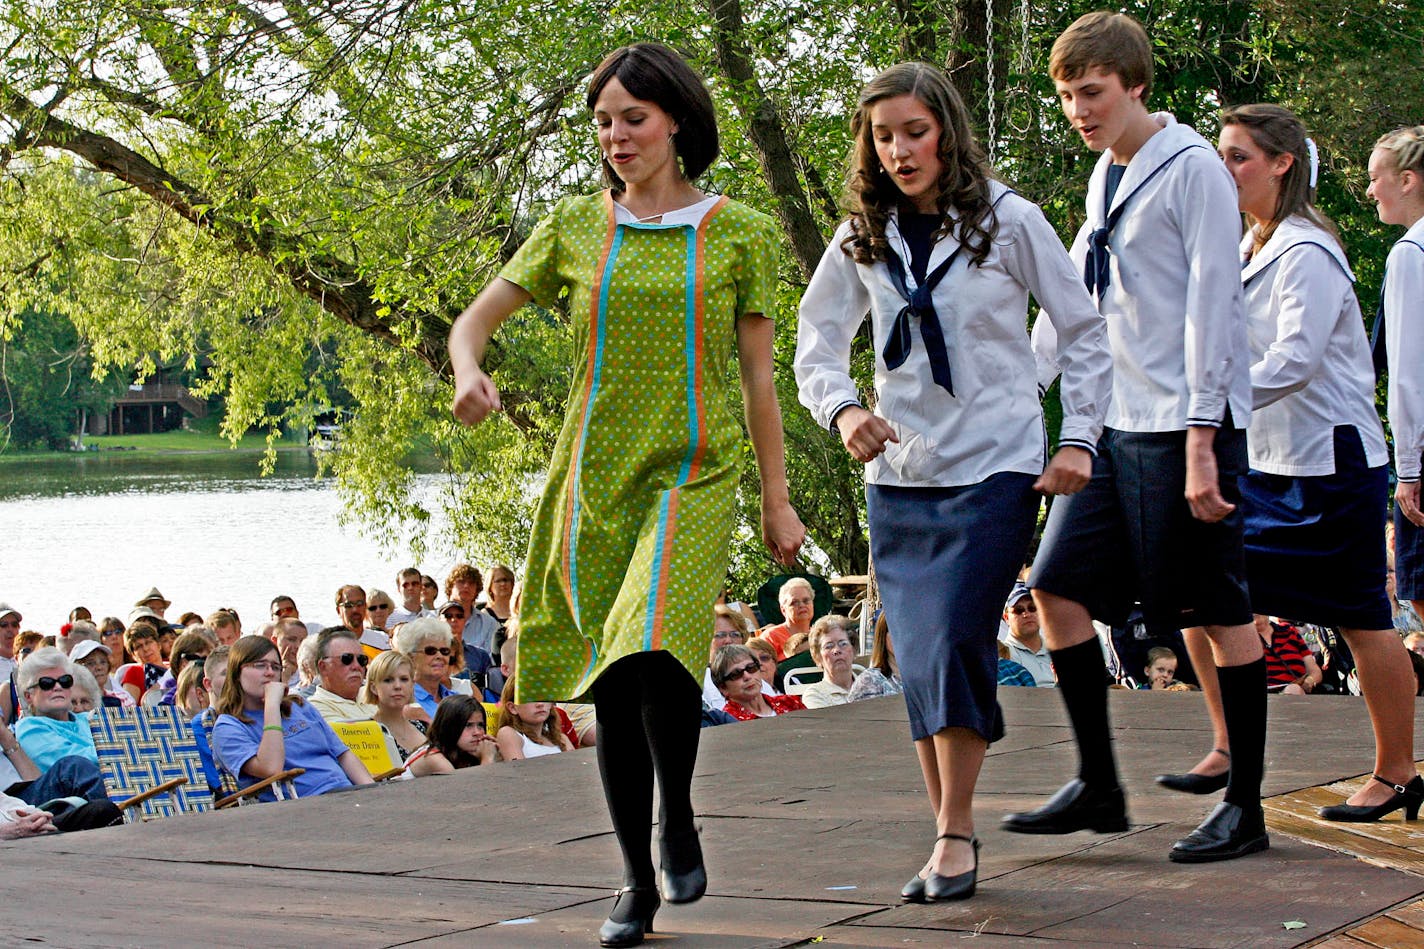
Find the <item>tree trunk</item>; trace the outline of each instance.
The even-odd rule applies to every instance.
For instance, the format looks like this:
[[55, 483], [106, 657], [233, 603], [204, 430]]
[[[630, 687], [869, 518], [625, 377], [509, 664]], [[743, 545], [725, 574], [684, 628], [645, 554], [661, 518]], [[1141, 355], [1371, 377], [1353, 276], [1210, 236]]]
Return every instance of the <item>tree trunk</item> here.
[[738, 110], [745, 120], [764, 175], [776, 204], [775, 213], [789, 239], [793, 256], [804, 280], [810, 279], [825, 249], [826, 241], [812, 213], [806, 191], [797, 173], [797, 164], [780, 113], [760, 85], [753, 66], [744, 34], [744, 20], [740, 0], [708, 0], [713, 20], [713, 41], [718, 68], [730, 82]]

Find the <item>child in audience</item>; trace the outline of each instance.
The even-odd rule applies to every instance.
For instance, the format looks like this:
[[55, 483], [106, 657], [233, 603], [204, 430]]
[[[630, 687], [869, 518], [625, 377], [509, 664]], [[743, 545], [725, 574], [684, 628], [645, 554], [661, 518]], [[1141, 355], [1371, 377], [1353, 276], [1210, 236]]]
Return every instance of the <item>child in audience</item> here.
[[500, 700], [502, 717], [496, 740], [500, 757], [507, 761], [536, 757], [573, 750], [573, 746], [562, 732], [552, 702], [540, 701], [519, 703], [514, 701], [516, 678], [507, 681]]
[[429, 744], [411, 756], [407, 763], [411, 774], [417, 776], [448, 773], [465, 768], [492, 763], [495, 758], [495, 741], [487, 733], [487, 717], [483, 704], [472, 696], [452, 695], [442, 700], [429, 727]]

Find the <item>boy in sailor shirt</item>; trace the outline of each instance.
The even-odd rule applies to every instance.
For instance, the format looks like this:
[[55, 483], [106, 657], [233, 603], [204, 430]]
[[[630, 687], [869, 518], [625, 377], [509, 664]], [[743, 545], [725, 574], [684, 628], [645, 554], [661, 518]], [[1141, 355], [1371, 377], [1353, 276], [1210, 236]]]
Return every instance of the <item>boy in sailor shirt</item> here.
[[[1066, 116], [1091, 150], [1102, 152], [1089, 185], [1086, 222], [1071, 251], [1106, 320], [1113, 363], [1113, 395], [1088, 488], [1055, 501], [1030, 581], [1079, 750], [1080, 773], [1039, 809], [1005, 817], [1004, 829], [1025, 833], [1113, 832], [1127, 830], [1125, 798], [1119, 785], [1109, 731], [1105, 667], [1091, 620], [1121, 625], [1137, 599], [1148, 619], [1180, 628], [1204, 628], [1213, 646], [1232, 751], [1232, 770], [1224, 802], [1169, 854], [1174, 862], [1202, 862], [1242, 856], [1268, 847], [1260, 798], [1265, 733], [1264, 666], [1246, 588], [1237, 476], [1246, 469], [1245, 431], [1251, 406], [1249, 363], [1236, 247], [1241, 227], [1235, 186], [1208, 143], [1189, 128], [1150, 114], [1145, 104], [1152, 80], [1151, 44], [1141, 26], [1128, 16], [1103, 12], [1082, 17], [1055, 41], [1049, 66]], [[1041, 321], [1035, 327], [1035, 351], [1051, 364], [1052, 328]]]

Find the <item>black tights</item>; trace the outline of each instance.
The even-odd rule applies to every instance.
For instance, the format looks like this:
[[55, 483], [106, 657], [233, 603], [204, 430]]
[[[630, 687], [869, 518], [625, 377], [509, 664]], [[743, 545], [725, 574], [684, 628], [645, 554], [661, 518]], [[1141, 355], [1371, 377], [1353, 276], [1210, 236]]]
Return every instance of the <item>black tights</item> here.
[[690, 795], [701, 725], [700, 686], [670, 652], [654, 651], [630, 655], [612, 663], [591, 688], [597, 716], [597, 753], [606, 800], [624, 860], [625, 886], [652, 887], [656, 883], [650, 854], [653, 782], [655, 774], [660, 792], [659, 820], [661, 857], [665, 869], [681, 873], [699, 864], [701, 858]]

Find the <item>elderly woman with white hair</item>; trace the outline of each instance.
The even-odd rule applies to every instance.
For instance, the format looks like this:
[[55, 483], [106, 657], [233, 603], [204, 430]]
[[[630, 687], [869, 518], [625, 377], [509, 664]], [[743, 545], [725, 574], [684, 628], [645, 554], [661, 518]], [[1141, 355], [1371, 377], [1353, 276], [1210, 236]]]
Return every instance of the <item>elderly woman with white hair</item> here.
[[786, 643], [795, 634], [809, 634], [815, 611], [815, 592], [810, 582], [803, 577], [792, 577], [783, 584], [778, 592], [778, 600], [785, 622], [766, 627], [759, 633], [759, 637], [770, 641], [776, 649], [778, 662], [787, 658]]
[[[0, 725], [0, 751], [4, 760], [0, 767], [0, 787], [11, 797], [31, 806], [62, 798], [79, 797], [98, 806], [54, 813], [53, 825], [58, 829], [81, 829], [113, 823], [119, 816], [106, 794], [87, 717], [72, 713], [71, 702], [76, 683], [75, 668], [59, 649], [47, 646], [31, 654], [19, 667], [16, 678], [28, 713], [15, 725], [13, 733]], [[24, 830], [46, 822], [33, 816], [11, 830]], [[12, 816], [23, 817], [23, 811], [11, 809]]]
[[15, 726], [14, 732], [25, 751], [42, 772], [64, 757], [79, 756], [97, 763], [98, 758], [87, 719], [73, 714], [71, 704], [75, 678], [72, 664], [58, 648], [47, 647], [38, 650], [27, 658], [19, 669], [18, 684], [27, 713]]
[[393, 640], [394, 649], [411, 657], [413, 668], [413, 698], [431, 720], [442, 698], [456, 693], [443, 682], [450, 668], [453, 638], [449, 625], [439, 617], [422, 617], [402, 625], [397, 631]]
[[855, 624], [844, 616], [829, 614], [817, 620], [811, 629], [809, 639], [811, 655], [815, 665], [823, 671], [823, 679], [803, 689], [800, 696], [808, 710], [846, 704], [850, 701], [850, 691], [855, 679], [853, 663], [856, 653], [856, 637]]

